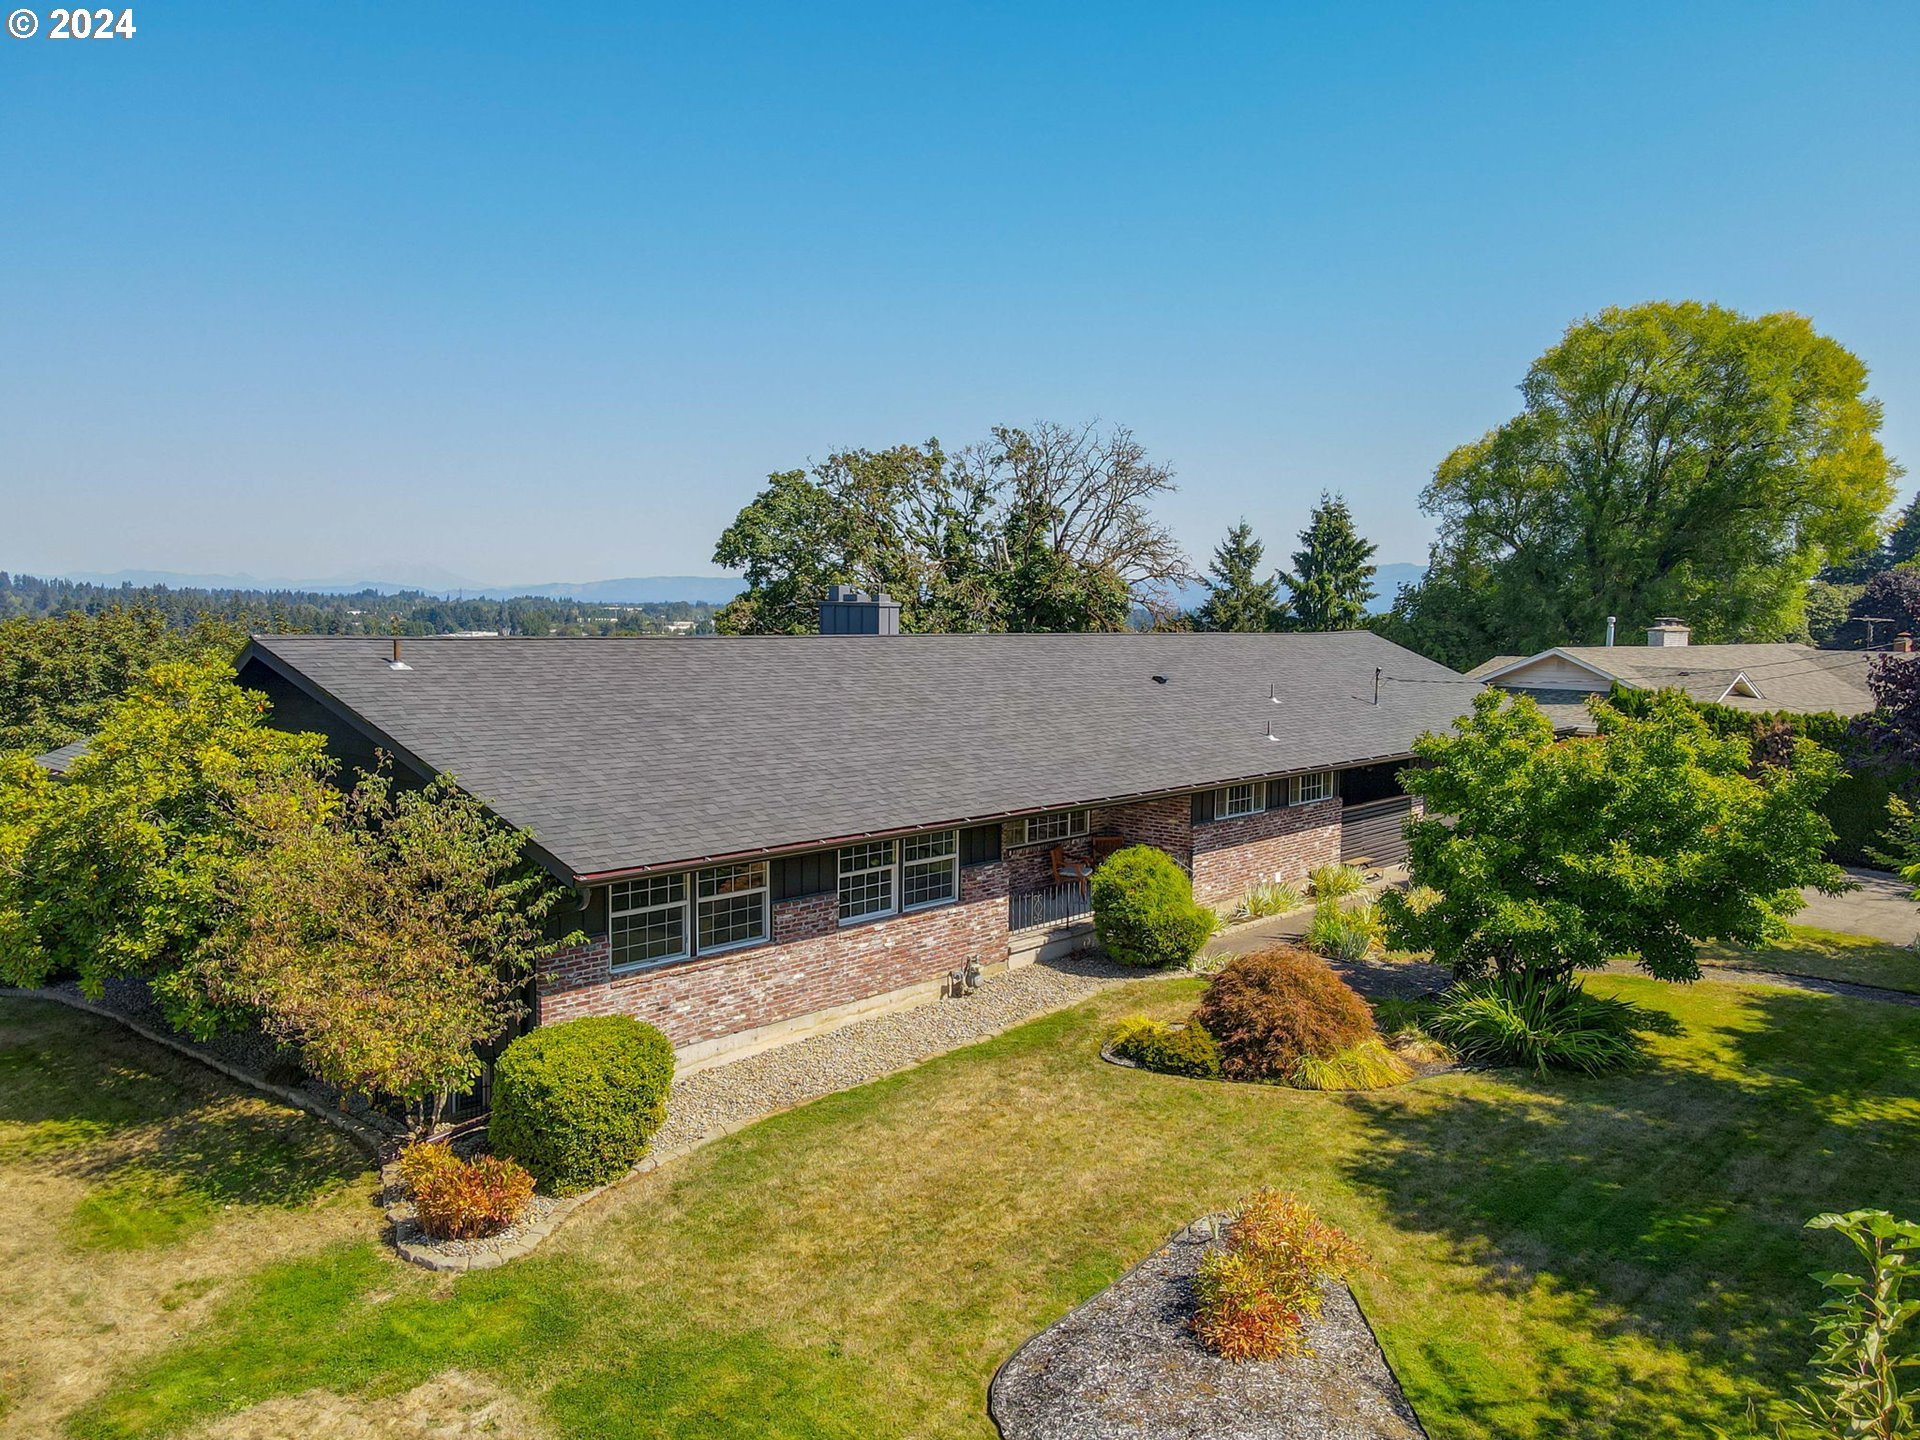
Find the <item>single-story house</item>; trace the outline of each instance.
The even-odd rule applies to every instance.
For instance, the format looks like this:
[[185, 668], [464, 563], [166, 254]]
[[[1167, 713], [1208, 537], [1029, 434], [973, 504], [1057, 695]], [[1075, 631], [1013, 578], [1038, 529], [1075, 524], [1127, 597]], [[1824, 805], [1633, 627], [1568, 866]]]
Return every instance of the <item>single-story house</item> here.
[[1678, 689], [1695, 699], [1761, 714], [1779, 712], [1857, 715], [1875, 708], [1867, 677], [1872, 655], [1863, 651], [1829, 651], [1798, 643], [1691, 644], [1690, 628], [1678, 620], [1663, 617], [1648, 629], [1645, 645], [1558, 646], [1527, 656], [1499, 655], [1468, 671], [1469, 678], [1500, 689], [1532, 695], [1563, 733], [1592, 733], [1594, 725], [1586, 703], [1590, 696], [1607, 694], [1616, 683], [1627, 689]]
[[898, 634], [884, 597], [835, 598], [822, 608], [824, 634], [798, 637], [434, 639], [256, 636], [241, 659], [241, 682], [268, 695], [275, 724], [323, 733], [343, 763], [366, 768], [380, 749], [415, 778], [446, 773], [532, 837], [531, 854], [580, 895], [574, 921], [589, 937], [542, 967], [533, 990], [535, 1021], [624, 1012], [662, 1027], [690, 1063], [937, 993], [969, 961], [990, 974], [1085, 917], [1084, 864], [1121, 843], [1154, 843], [1187, 867], [1201, 901], [1226, 907], [1263, 879], [1295, 880], [1325, 861], [1397, 858], [1410, 803], [1397, 783], [1416, 738], [1465, 714], [1479, 685], [1372, 634]]

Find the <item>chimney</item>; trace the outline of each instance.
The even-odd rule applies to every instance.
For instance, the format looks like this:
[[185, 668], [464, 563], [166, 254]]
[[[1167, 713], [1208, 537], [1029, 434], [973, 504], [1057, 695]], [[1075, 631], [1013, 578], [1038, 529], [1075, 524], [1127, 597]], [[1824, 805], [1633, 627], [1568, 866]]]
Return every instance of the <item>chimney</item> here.
[[830, 587], [820, 606], [820, 633], [824, 635], [899, 635], [900, 604], [881, 592], [867, 594], [854, 587], [836, 584]]
[[1912, 653], [1914, 648], [1913, 636], [1911, 632], [1903, 631], [1896, 636], [1894, 649], [1900, 653]]
[[1647, 631], [1647, 643], [1649, 647], [1663, 648], [1686, 647], [1690, 642], [1690, 627], [1676, 617], [1657, 617], [1655, 623]]

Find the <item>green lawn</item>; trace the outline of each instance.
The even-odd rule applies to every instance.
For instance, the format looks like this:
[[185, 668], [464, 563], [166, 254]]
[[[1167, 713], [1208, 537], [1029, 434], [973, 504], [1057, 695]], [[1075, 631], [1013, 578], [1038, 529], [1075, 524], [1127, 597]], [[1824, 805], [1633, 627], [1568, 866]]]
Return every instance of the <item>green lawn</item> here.
[[1680, 1023], [1644, 1072], [1600, 1081], [1457, 1074], [1391, 1092], [1351, 1097], [1180, 1080], [1100, 1064], [1095, 1053], [1104, 1024], [1122, 1010], [1184, 1011], [1199, 981], [1145, 981], [901, 1075], [770, 1119], [596, 1201], [529, 1262], [449, 1281], [400, 1266], [370, 1238], [260, 1267], [168, 1350], [123, 1361], [110, 1386], [69, 1421], [82, 1437], [166, 1435], [264, 1400], [325, 1388], [388, 1404], [450, 1366], [505, 1388], [543, 1415], [554, 1436], [992, 1436], [982, 1403], [991, 1372], [1020, 1341], [1111, 1280], [1182, 1222], [1268, 1183], [1297, 1190], [1366, 1243], [1379, 1270], [1359, 1285], [1367, 1311], [1432, 1435], [1446, 1437], [1698, 1436], [1798, 1377], [1817, 1289], [1806, 1273], [1841, 1258], [1832, 1241], [1799, 1228], [1816, 1211], [1874, 1205], [1911, 1211], [1920, 1192], [1920, 1011], [1782, 990], [1606, 977], [1593, 985], [1669, 1011]]
[[1718, 945], [1702, 946], [1700, 953], [1703, 964], [1798, 974], [1920, 993], [1920, 952], [1871, 938], [1803, 926], [1790, 926], [1788, 937], [1755, 951]]
[[238, 1091], [204, 1068], [141, 1040], [114, 1024], [44, 1001], [0, 1000], [0, 1335], [0, 1434], [44, 1435], [105, 1380], [108, 1367], [169, 1343], [178, 1326], [207, 1321], [264, 1259], [310, 1252], [368, 1232], [370, 1176], [366, 1159], [337, 1133], [305, 1114]]

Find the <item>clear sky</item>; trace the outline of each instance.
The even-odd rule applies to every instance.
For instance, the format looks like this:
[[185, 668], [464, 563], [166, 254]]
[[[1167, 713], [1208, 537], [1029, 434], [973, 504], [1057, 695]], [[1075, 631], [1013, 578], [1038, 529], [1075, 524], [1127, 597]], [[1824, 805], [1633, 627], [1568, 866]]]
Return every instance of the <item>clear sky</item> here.
[[1415, 497], [1441, 455], [1512, 414], [1524, 366], [1575, 318], [1611, 303], [1686, 297], [1806, 313], [1870, 365], [1895, 456], [1920, 460], [1920, 5], [933, 5], [819, 6], [135, 0], [133, 39], [52, 42], [45, 5], [38, 36], [0, 48], [0, 569], [238, 571], [305, 578], [414, 566], [495, 584], [709, 571], [712, 539], [767, 474], [845, 446], [978, 439], [992, 423], [1099, 418], [1129, 424], [1183, 483], [1166, 515], [1199, 558], [1242, 513], [1280, 554], [1321, 487], [1344, 490], [1387, 561], [1423, 559], [1429, 528]]

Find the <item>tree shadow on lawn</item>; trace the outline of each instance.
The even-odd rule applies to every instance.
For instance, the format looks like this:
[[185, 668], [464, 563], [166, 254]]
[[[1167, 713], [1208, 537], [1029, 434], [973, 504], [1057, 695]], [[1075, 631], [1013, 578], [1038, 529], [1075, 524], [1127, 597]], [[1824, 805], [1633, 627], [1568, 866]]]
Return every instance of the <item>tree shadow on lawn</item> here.
[[369, 1163], [348, 1141], [304, 1113], [234, 1089], [206, 1072], [102, 1020], [48, 1004], [11, 1002], [0, 1009], [0, 1166], [29, 1163], [84, 1182], [94, 1191], [77, 1210], [80, 1242], [124, 1247], [166, 1239], [226, 1205], [288, 1206], [302, 1205], [365, 1172]]
[[[1652, 1040], [1653, 1062], [1637, 1072], [1605, 1078], [1536, 1077], [1503, 1071], [1498, 1089], [1469, 1083], [1427, 1105], [1406, 1105], [1384, 1095], [1355, 1097], [1373, 1141], [1351, 1162], [1350, 1175], [1404, 1229], [1436, 1235], [1513, 1299], [1568, 1314], [1570, 1325], [1542, 1339], [1545, 1404], [1568, 1421], [1630, 1418], [1655, 1430], [1686, 1420], [1689, 1433], [1734, 1420], [1747, 1395], [1781, 1394], [1801, 1377], [1819, 1290], [1808, 1274], [1842, 1258], [1803, 1224], [1819, 1211], [1880, 1207], [1911, 1213], [1920, 1190], [1920, 1014], [1895, 1007], [1792, 992], [1715, 986], [1664, 992], [1651, 982], [1624, 982], [1632, 998], [1675, 1012], [1689, 1032], [1683, 1040]], [[1603, 1347], [1615, 1337], [1633, 1337], [1685, 1355], [1689, 1384], [1640, 1395]], [[1463, 1337], [1437, 1337], [1418, 1360], [1439, 1378], [1461, 1366]], [[1483, 1421], [1499, 1433], [1492, 1402]]]

